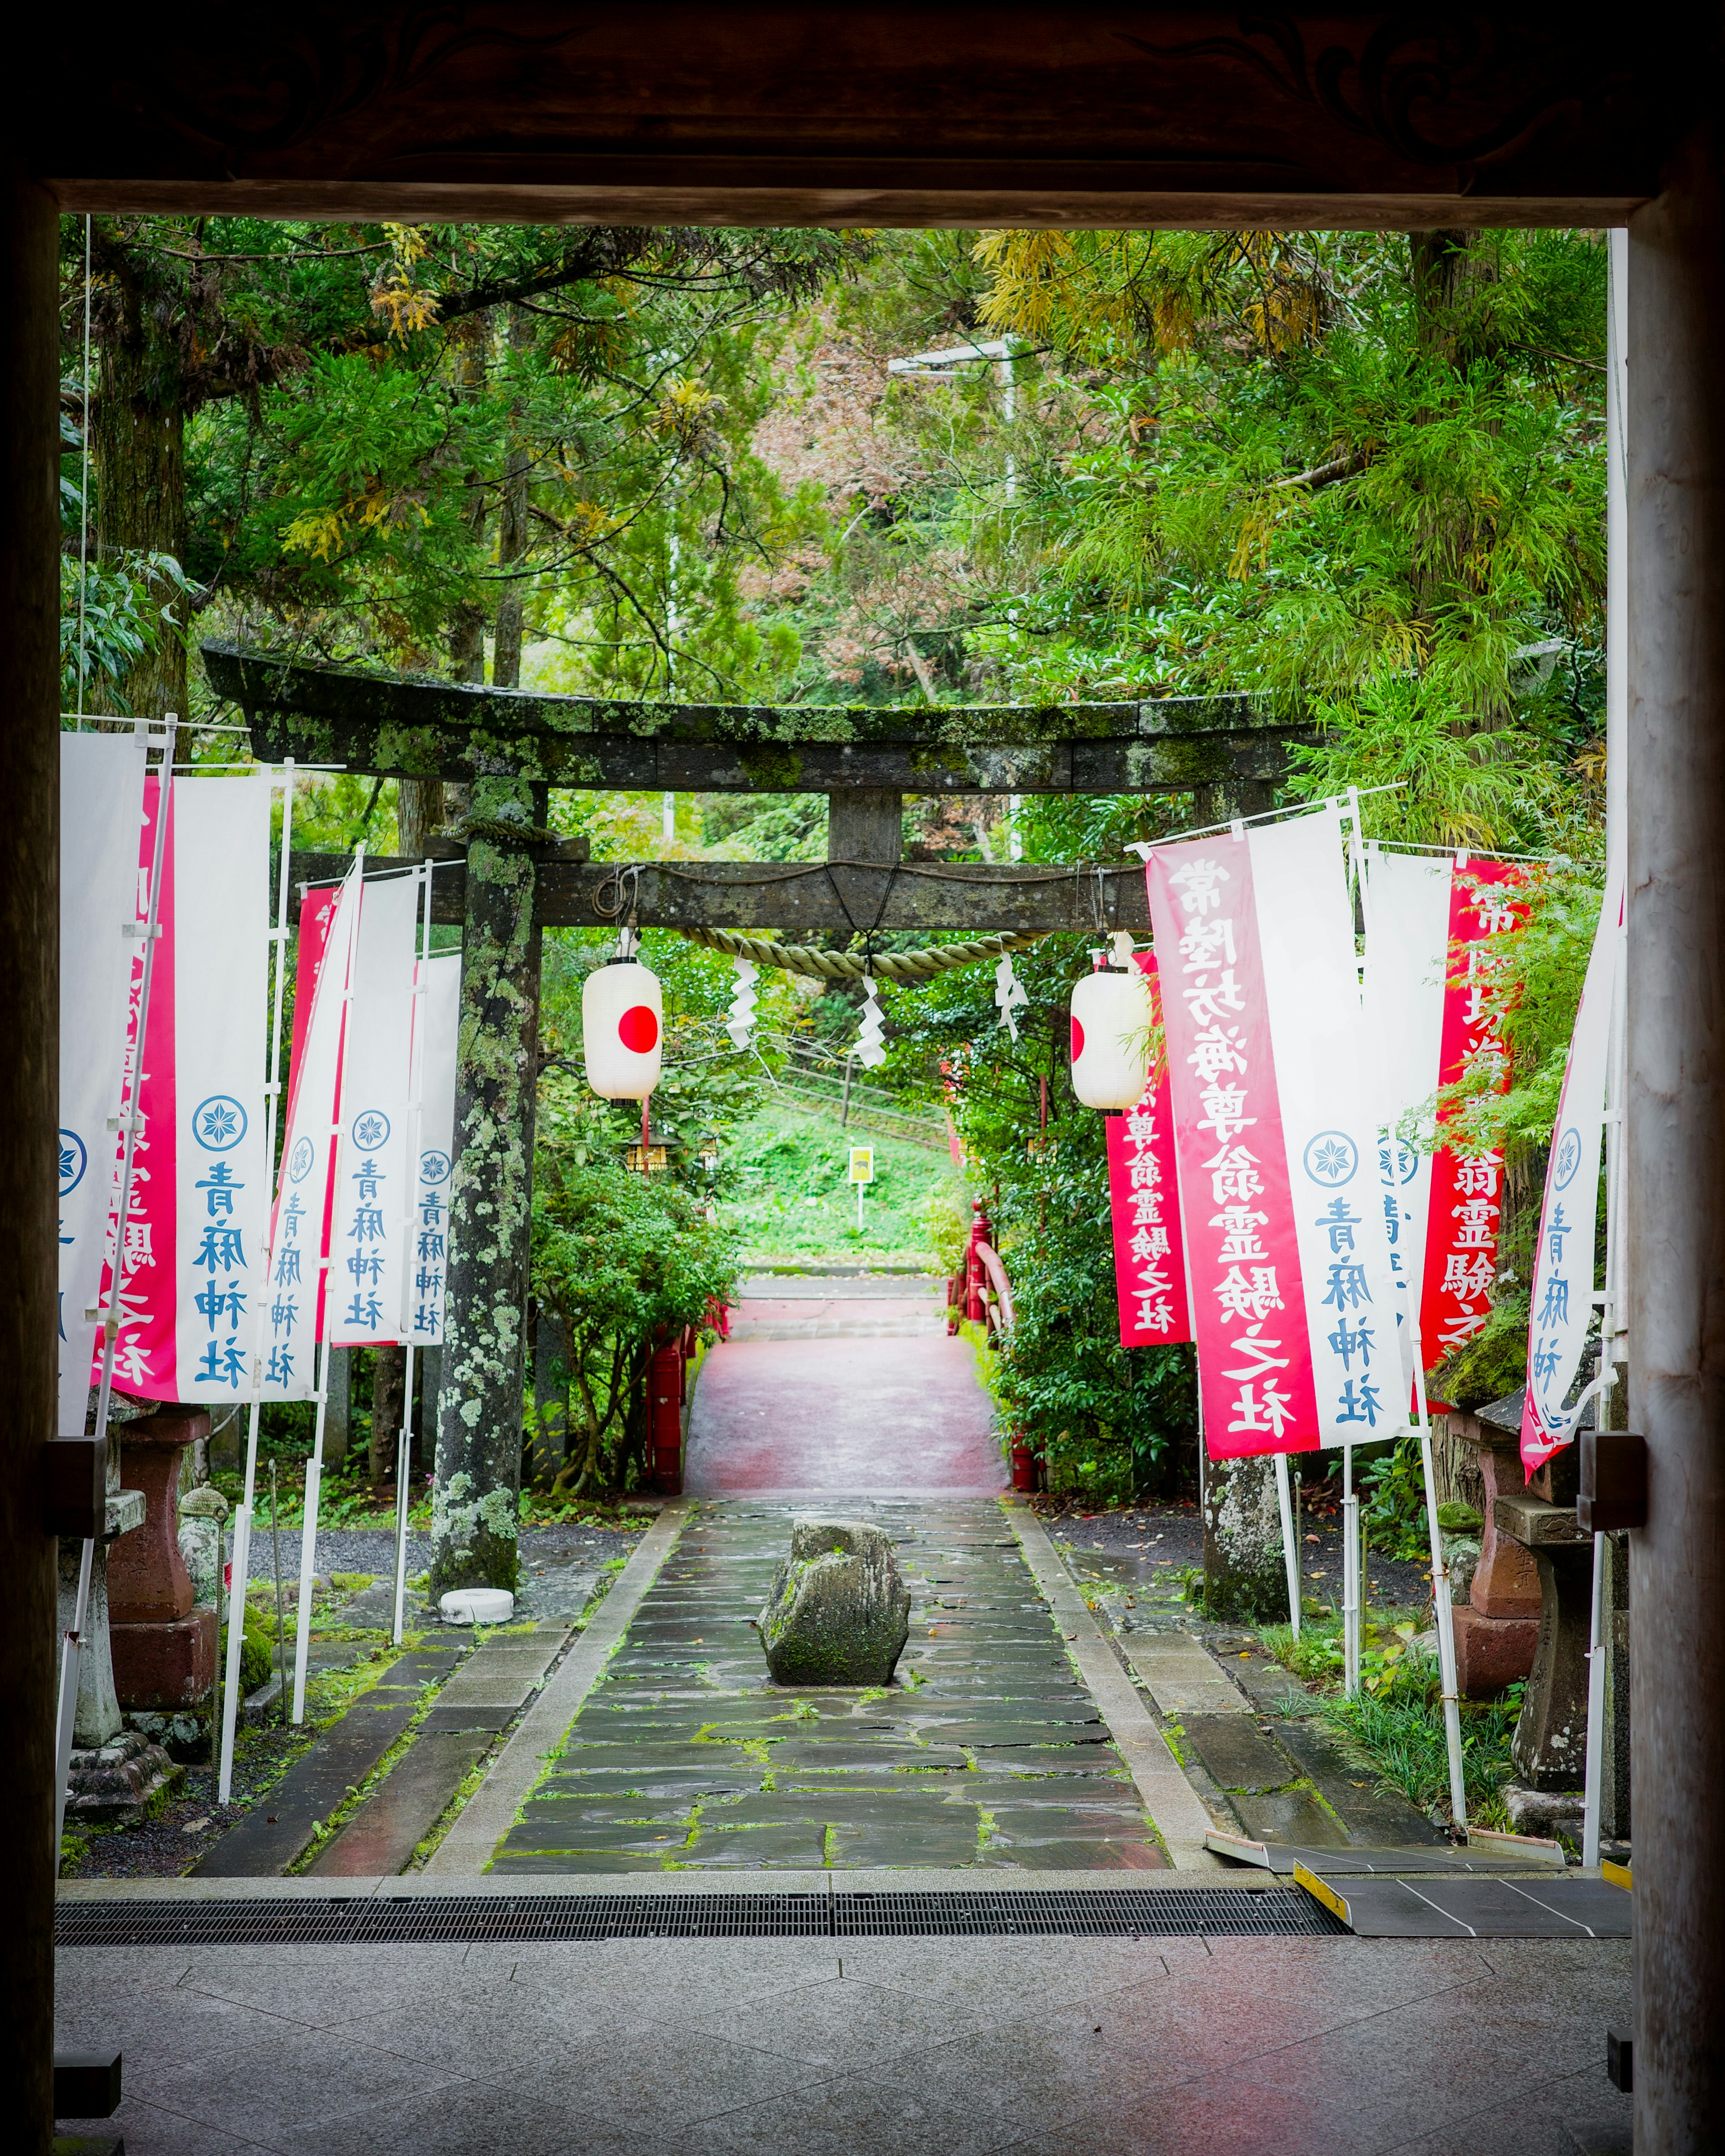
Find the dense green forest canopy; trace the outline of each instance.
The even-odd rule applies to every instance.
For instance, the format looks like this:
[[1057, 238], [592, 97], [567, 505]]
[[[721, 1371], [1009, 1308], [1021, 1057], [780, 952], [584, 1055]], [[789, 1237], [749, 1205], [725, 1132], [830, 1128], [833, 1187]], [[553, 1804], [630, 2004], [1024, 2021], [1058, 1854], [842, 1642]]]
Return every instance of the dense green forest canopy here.
[[[1473, 1138], [1511, 1147], [1512, 1188], [1532, 1188], [1584, 959], [1603, 842], [1604, 245], [1602, 234], [760, 233], [311, 224], [134, 217], [65, 221], [64, 314], [66, 705], [218, 717], [189, 650], [212, 632], [330, 658], [577, 692], [891, 704], [1250, 691], [1322, 726], [1288, 777], [1290, 800], [1361, 786], [1375, 836], [1561, 857], [1536, 875], [1535, 934], [1497, 982], [1516, 1085], [1467, 1106]], [[1071, 1459], [1147, 1464], [1189, 1430], [1184, 1358], [1113, 1346], [1107, 1253], [1074, 1227], [1097, 1214], [1101, 1133], [1071, 1100], [1060, 1015], [1082, 942], [1065, 937], [1019, 963], [1030, 998], [1015, 1042], [999, 1029], [987, 969], [887, 995], [893, 1086], [952, 1117], [1025, 1288], [1020, 1346], [1001, 1397]], [[1091, 860], [1200, 820], [1191, 798], [910, 800], [906, 850], [928, 859]], [[821, 798], [685, 798], [560, 795], [553, 815], [605, 856], [798, 857], [824, 850]], [[306, 842], [414, 844], [461, 809], [452, 788], [340, 779], [307, 794], [298, 814]], [[708, 1052], [729, 969], [703, 957], [679, 978], [703, 1060], [688, 1065], [684, 1120], [742, 1128], [757, 1070]], [[779, 991], [774, 1024], [841, 1053], [855, 1040], [855, 989]], [[590, 1176], [565, 1150], [556, 1233], [567, 1236]], [[578, 985], [593, 939], [554, 938], [553, 980]], [[1519, 1337], [1512, 1280], [1494, 1377]]]

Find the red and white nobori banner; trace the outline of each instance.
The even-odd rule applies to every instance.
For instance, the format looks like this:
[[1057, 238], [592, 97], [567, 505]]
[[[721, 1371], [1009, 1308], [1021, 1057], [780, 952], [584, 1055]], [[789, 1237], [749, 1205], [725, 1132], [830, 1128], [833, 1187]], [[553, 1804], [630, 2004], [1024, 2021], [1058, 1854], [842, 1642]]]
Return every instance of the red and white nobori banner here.
[[[1192, 1338], [1178, 1200], [1172, 1105], [1165, 1055], [1150, 1066], [1144, 1094], [1134, 1108], [1105, 1120], [1121, 1342], [1126, 1348], [1187, 1342]], [[1158, 965], [1153, 952], [1135, 952], [1135, 961], [1147, 979], [1156, 1019], [1161, 1019]]]
[[408, 1247], [415, 968], [422, 879], [417, 873], [372, 880], [361, 888], [341, 1075], [335, 1195], [329, 1250], [329, 1341], [336, 1346], [394, 1344], [402, 1340], [401, 1319]]
[[415, 1002], [414, 1080], [419, 1106], [418, 1173], [405, 1273], [402, 1338], [410, 1343], [431, 1347], [443, 1342], [447, 1286], [449, 1204], [453, 1178], [457, 1036], [459, 1029], [461, 960], [459, 950], [434, 954], [421, 962], [418, 978], [424, 992]]
[[64, 733], [60, 737], [61, 812], [59, 929], [60, 965], [59, 1186], [59, 1431], [73, 1435], [83, 1430], [98, 1324], [92, 1312], [100, 1293], [110, 1224], [119, 1195], [110, 1123], [121, 1112], [123, 1070], [127, 1074], [127, 977], [136, 911], [136, 844], [145, 782], [145, 737], [141, 731], [130, 734]]
[[[264, 1154], [271, 774], [261, 770], [244, 778], [172, 779], [167, 793], [167, 830], [141, 1072], [131, 1204], [124, 1224], [114, 1381], [126, 1393], [161, 1400], [231, 1402], [251, 1396], [254, 1332], [263, 1286], [268, 1167]], [[137, 918], [146, 918], [156, 816], [164, 811], [159, 780], [146, 783]], [[142, 983], [144, 942], [137, 942], [128, 1009], [133, 1033]]]
[[[1428, 1370], [1466, 1343], [1487, 1321], [1497, 1272], [1498, 1235], [1502, 1215], [1503, 1162], [1500, 1153], [1463, 1158], [1445, 1147], [1432, 1156], [1420, 1321], [1422, 1349]], [[1509, 1086], [1508, 1065], [1494, 1020], [1485, 1006], [1481, 964], [1493, 940], [1517, 930], [1526, 916], [1517, 902], [1522, 875], [1515, 864], [1475, 859], [1456, 864], [1452, 874], [1439, 1086], [1452, 1085], [1482, 1055], [1497, 1059], [1501, 1091]]]
[[1375, 1125], [1363, 1070], [1364, 1044], [1353, 924], [1337, 814], [1333, 807], [1266, 828], [1149, 850], [1149, 907], [1162, 969], [1169, 1074], [1207, 1449], [1214, 1458], [1300, 1450], [1383, 1436], [1403, 1428], [1387, 1252], [1374, 1175]]
[[338, 887], [307, 894], [300, 917], [290, 1087], [280, 1177], [270, 1227], [269, 1298], [260, 1332], [262, 1349], [261, 1394], [275, 1400], [316, 1397], [316, 1342], [321, 1337], [325, 1283], [323, 1262], [329, 1248], [333, 1188], [334, 1135], [350, 970], [358, 911], [359, 873], [356, 869]]
[[1568, 1399], [1575, 1389], [1591, 1327], [1600, 1156], [1604, 1129], [1612, 1014], [1622, 944], [1625, 887], [1619, 869], [1607, 884], [1574, 1031], [1548, 1162], [1532, 1281], [1527, 1376], [1520, 1444], [1521, 1455], [1530, 1478], [1560, 1448], [1574, 1441], [1584, 1402]]

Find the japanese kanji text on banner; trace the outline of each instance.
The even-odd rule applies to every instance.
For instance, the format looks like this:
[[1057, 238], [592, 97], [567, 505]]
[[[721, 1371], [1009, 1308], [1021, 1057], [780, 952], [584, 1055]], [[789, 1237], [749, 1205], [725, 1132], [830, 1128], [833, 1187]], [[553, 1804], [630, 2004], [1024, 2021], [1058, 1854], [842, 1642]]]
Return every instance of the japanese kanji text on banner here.
[[[1426, 1228], [1420, 1326], [1423, 1353], [1428, 1370], [1462, 1346], [1487, 1322], [1497, 1274], [1503, 1168], [1501, 1153], [1465, 1158], [1445, 1146], [1433, 1158]], [[1507, 1064], [1488, 1003], [1483, 968], [1493, 940], [1516, 931], [1523, 916], [1516, 901], [1522, 874], [1512, 863], [1476, 859], [1452, 868], [1439, 1084], [1453, 1085], [1481, 1055], [1495, 1058], [1502, 1088], [1508, 1086]]]
[[1148, 900], [1163, 974], [1164, 1019], [1207, 1445], [1218, 1459], [1364, 1440], [1404, 1428], [1394, 1337], [1394, 1308], [1374, 1165], [1376, 1130], [1363, 1070], [1364, 1045], [1353, 924], [1335, 807], [1268, 828], [1150, 850]]
[[[1136, 1106], [1105, 1122], [1121, 1342], [1127, 1348], [1191, 1340], [1174, 1150], [1173, 1112], [1165, 1053], [1151, 1060], [1144, 1093]], [[1158, 974], [1153, 952], [1135, 952], [1134, 960], [1148, 981], [1157, 1025], [1161, 1020]]]
[[449, 1209], [454, 1156], [455, 1081], [461, 963], [459, 952], [447, 952], [422, 961], [419, 972], [425, 993], [417, 999], [415, 1021], [416, 1081], [420, 1099], [418, 1168], [406, 1276], [403, 1339], [420, 1346], [439, 1345], [443, 1342], [447, 1277]]
[[1616, 968], [1620, 961], [1625, 893], [1620, 870], [1607, 886], [1574, 1030], [1548, 1168], [1532, 1280], [1528, 1369], [1521, 1438], [1522, 1459], [1530, 1476], [1574, 1436], [1582, 1403], [1571, 1400], [1591, 1327], [1600, 1156], [1604, 1129], [1609, 1054]]
[[[1378, 1093], [1380, 1181], [1399, 1307], [1407, 1321], [1417, 1317], [1424, 1368], [1432, 1369], [1485, 1325], [1496, 1278], [1503, 1167], [1500, 1153], [1459, 1157], [1446, 1147], [1431, 1147], [1436, 1131], [1413, 1129], [1409, 1120], [1428, 1111], [1441, 1085], [1451, 1083], [1482, 1055], [1494, 1057], [1499, 1086], [1509, 1083], [1480, 971], [1494, 941], [1517, 927], [1514, 865], [1477, 858], [1464, 867], [1450, 858], [1401, 855], [1371, 846], [1364, 857], [1371, 900], [1366, 972], [1366, 1009]], [[1408, 1383], [1413, 1383], [1412, 1324], [1403, 1327]]]
[[330, 1250], [328, 1338], [336, 1345], [376, 1345], [398, 1342], [407, 1248], [416, 936], [422, 880], [415, 874], [371, 881], [362, 886], [354, 949], [341, 1081], [340, 1133]]
[[[244, 778], [173, 779], [167, 790], [168, 829], [139, 1098], [141, 1127], [137, 1137], [131, 1206], [124, 1226], [115, 1378], [122, 1390], [149, 1399], [231, 1402], [250, 1396], [253, 1333], [264, 1282], [263, 1250], [268, 1197], [263, 1115], [267, 1014], [270, 774], [262, 770]], [[153, 856], [154, 818], [164, 810], [160, 782], [146, 783], [141, 886]], [[131, 1013], [142, 988], [142, 942], [132, 965]]]
[[144, 737], [140, 733], [114, 735], [65, 733], [59, 737], [61, 783], [59, 1120], [57, 1152], [59, 1195], [59, 1430], [64, 1435], [83, 1431], [96, 1332], [92, 1311], [100, 1291], [106, 1236], [117, 1196], [115, 1142], [109, 1127], [120, 1113], [123, 1061], [126, 1056], [128, 959], [138, 945], [128, 937], [136, 916], [136, 853], [145, 775]]
[[327, 1250], [332, 1194], [333, 1136], [352, 949], [357, 915], [358, 875], [352, 875], [315, 912], [309, 903], [302, 911], [296, 988], [294, 1064], [270, 1242], [270, 1297], [263, 1332], [262, 1396], [270, 1399], [307, 1399], [316, 1396], [316, 1344], [321, 1335], [324, 1286], [323, 1259]]

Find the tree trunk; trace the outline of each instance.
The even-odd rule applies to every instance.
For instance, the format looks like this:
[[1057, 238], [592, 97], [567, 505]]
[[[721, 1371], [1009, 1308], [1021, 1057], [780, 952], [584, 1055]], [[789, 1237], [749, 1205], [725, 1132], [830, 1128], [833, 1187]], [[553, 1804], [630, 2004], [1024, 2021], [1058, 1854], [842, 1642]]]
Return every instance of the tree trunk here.
[[[497, 557], [501, 575], [494, 631], [492, 680], [496, 687], [518, 688], [524, 619], [525, 577], [509, 573], [524, 561], [528, 551], [530, 452], [525, 441], [512, 442], [507, 458], [500, 503]], [[526, 309], [513, 309], [510, 339], [517, 352], [531, 346], [535, 330], [534, 317]], [[523, 407], [518, 401], [512, 414], [518, 424], [523, 415]]]
[[1206, 1615], [1225, 1621], [1267, 1620], [1286, 1621], [1288, 1592], [1274, 1462], [1267, 1456], [1206, 1462], [1204, 1468], [1204, 1609]]
[[[98, 348], [94, 404], [90, 417], [90, 448], [98, 559], [113, 567], [127, 554], [165, 553], [183, 565], [188, 544], [184, 453], [184, 411], [171, 387], [178, 378], [176, 360], [153, 350], [142, 308], [128, 303], [120, 334], [105, 338]], [[156, 650], [136, 661], [121, 683], [121, 693], [133, 715], [158, 719], [168, 711], [186, 714], [187, 678], [186, 648], [171, 624], [163, 623]], [[170, 586], [157, 583], [151, 595], [184, 626], [184, 602]]]
[[428, 840], [442, 827], [444, 811], [444, 785], [440, 780], [401, 778], [398, 783], [397, 812], [398, 854], [410, 859], [424, 858]]
[[405, 1411], [406, 1350], [401, 1346], [381, 1346], [374, 1351], [372, 1417], [368, 1460], [369, 1480], [374, 1490], [380, 1488], [392, 1477]]
[[[457, 1586], [516, 1587], [537, 1040], [541, 933], [533, 922], [536, 867], [526, 849], [476, 835], [469, 846], [456, 1086], [456, 1150], [451, 1189], [446, 1333], [439, 1409], [431, 1591], [433, 1599]], [[518, 782], [480, 778], [471, 788], [476, 818], [542, 824], [545, 789]]]

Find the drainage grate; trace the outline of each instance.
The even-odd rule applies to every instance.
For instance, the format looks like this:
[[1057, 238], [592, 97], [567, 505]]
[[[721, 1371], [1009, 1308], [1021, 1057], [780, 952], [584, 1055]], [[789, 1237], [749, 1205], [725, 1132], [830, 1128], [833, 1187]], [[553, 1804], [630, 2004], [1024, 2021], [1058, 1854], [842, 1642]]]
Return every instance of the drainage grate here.
[[207, 1902], [64, 1902], [57, 1909], [56, 1940], [60, 1946], [391, 1943], [399, 1942], [591, 1942], [606, 1939], [931, 1936], [1337, 1935], [1347, 1928], [1298, 1887], [1219, 1887], [927, 1892], [452, 1896]]
[[1345, 1933], [1347, 1928], [1312, 1897], [1298, 1888], [1255, 1889], [1236, 1887], [1037, 1890], [993, 1889], [940, 1892], [834, 1892], [832, 1930], [836, 1936], [1060, 1934], [1067, 1936], [1209, 1935], [1327, 1936]]

